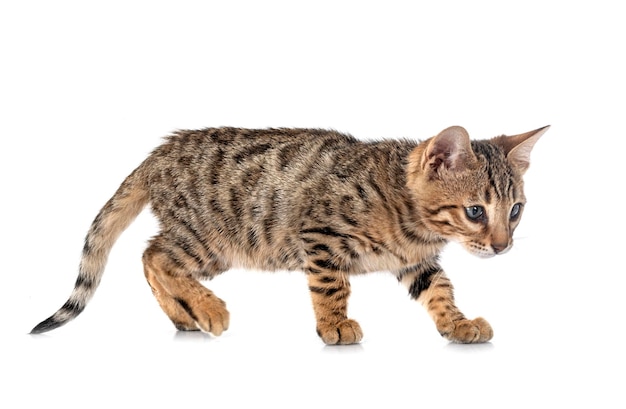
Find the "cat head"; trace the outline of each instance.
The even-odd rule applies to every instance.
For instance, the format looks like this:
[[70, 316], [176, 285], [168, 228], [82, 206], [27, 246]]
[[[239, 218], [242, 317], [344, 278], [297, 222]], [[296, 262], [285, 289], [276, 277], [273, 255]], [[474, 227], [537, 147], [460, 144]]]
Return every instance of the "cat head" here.
[[457, 241], [471, 253], [480, 257], [489, 257], [507, 252], [513, 244], [513, 233], [520, 221], [526, 201], [524, 194], [522, 177], [529, 166], [530, 152], [540, 136], [548, 130], [549, 126], [514, 136], [500, 136], [487, 140], [471, 141], [467, 132], [461, 127], [455, 126], [446, 129], [436, 136], [421, 143], [410, 155], [407, 182], [410, 190], [414, 196], [421, 220], [432, 233], [449, 240]]

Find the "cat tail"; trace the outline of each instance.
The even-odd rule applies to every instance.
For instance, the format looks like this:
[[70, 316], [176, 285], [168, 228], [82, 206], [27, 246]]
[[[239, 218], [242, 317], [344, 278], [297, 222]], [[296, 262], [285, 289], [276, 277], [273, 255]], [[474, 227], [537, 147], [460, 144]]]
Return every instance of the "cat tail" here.
[[69, 298], [61, 308], [51, 316], [33, 328], [30, 334], [36, 334], [46, 332], [62, 326], [79, 315], [83, 310], [95, 292], [101, 280], [110, 250], [120, 235], [141, 212], [149, 200], [149, 194], [144, 163], [126, 178], [112, 198], [105, 204], [94, 220], [86, 236], [77, 279], [73, 290]]

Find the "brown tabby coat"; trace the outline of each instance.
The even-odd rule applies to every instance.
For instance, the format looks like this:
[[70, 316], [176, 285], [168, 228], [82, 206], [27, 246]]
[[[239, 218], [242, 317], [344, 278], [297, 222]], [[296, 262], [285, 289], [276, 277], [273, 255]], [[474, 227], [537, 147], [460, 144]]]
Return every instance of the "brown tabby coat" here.
[[327, 345], [358, 343], [363, 335], [359, 324], [346, 315], [350, 290], [349, 275], [385, 270], [390, 271], [429, 312], [441, 334], [451, 341], [465, 343], [489, 341], [494, 333], [485, 319], [467, 320], [455, 305], [452, 285], [438, 263], [438, 255], [449, 239], [459, 241], [469, 252], [485, 258], [508, 251], [525, 202], [522, 176], [528, 167], [531, 148], [548, 127], [519, 135], [497, 137], [490, 140], [472, 141], [462, 127], [452, 127], [423, 142], [391, 141], [363, 142], [339, 132], [311, 129], [270, 129], [260, 130], [224, 128], [177, 132], [155, 151], [128, 177], [96, 217], [86, 237], [78, 278], [69, 300], [54, 314], [33, 329], [33, 333], [45, 332], [67, 323], [81, 312], [99, 284], [110, 249], [120, 234], [149, 202], [160, 224], [160, 233], [152, 239], [143, 257], [145, 275], [160, 305], [179, 330], [201, 330], [218, 336], [229, 327], [229, 315], [225, 303], [199, 282], [235, 267], [269, 270], [303, 270], [307, 275], [319, 335]]

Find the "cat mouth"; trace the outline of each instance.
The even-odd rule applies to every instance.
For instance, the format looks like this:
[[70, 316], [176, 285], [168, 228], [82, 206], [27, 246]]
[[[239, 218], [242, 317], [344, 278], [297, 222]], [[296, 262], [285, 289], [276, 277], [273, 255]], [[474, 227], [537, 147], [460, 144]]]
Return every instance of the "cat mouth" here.
[[512, 247], [512, 244], [502, 248], [487, 246], [477, 242], [473, 241], [461, 241], [461, 245], [471, 254], [480, 258], [490, 258], [507, 253]]
[[490, 248], [480, 246], [482, 247], [466, 247], [467, 250], [472, 254], [480, 258], [491, 258], [497, 256], [502, 255], [506, 253], [510, 250], [512, 246], [509, 246], [501, 250], [497, 250]]

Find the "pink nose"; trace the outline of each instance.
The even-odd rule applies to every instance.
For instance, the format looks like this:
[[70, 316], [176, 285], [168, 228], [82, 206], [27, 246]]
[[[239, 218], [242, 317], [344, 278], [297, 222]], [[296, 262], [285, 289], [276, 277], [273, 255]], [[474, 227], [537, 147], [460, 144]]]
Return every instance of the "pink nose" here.
[[492, 243], [492, 245], [491, 245], [493, 249], [496, 254], [500, 253], [505, 250], [508, 246], [508, 243]]

